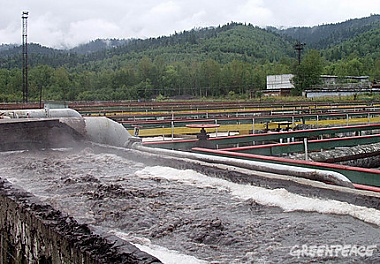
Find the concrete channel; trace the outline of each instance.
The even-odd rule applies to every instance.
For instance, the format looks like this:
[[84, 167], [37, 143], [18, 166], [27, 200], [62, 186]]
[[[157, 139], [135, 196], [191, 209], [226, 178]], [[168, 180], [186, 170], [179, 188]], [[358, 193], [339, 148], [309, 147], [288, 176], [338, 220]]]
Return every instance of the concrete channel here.
[[[82, 138], [72, 137], [70, 147], [50, 145], [46, 148], [7, 150], [0, 153], [0, 191], [1, 255], [2, 263], [271, 263], [290, 263], [331, 262], [338, 263], [357, 262], [380, 263], [380, 194], [357, 190], [343, 186], [332, 185], [300, 177], [256, 170], [252, 167], [229, 163], [233, 159], [207, 158], [204, 155], [146, 148], [130, 135], [119, 136], [118, 129], [111, 129], [108, 121], [85, 120], [88, 135]], [[96, 133], [100, 123], [107, 128], [106, 133]]]

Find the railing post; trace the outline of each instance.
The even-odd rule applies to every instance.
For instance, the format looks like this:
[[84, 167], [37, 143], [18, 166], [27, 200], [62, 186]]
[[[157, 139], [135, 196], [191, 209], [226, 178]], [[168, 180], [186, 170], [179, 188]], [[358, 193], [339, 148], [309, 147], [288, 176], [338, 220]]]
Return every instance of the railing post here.
[[308, 153], [308, 139], [306, 138], [304, 138], [304, 144], [305, 156], [305, 160], [308, 161], [309, 160]]
[[172, 136], [171, 134], [172, 137], [172, 140], [174, 140], [174, 121], [171, 121], [172, 134], [171, 132]]

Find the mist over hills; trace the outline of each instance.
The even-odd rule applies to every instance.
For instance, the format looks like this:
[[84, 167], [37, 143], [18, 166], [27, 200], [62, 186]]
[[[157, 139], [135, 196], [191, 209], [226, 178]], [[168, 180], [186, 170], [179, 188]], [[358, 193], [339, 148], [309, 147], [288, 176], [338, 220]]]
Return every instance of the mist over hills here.
[[[324, 50], [354, 39], [361, 35], [380, 28], [380, 15], [370, 15], [372, 16], [359, 19], [352, 19], [341, 23], [320, 25], [312, 27], [296, 27], [281, 29], [270, 27], [263, 29], [252, 25], [232, 22], [222, 26], [194, 29], [156, 38], [142, 39], [98, 39], [68, 50], [60, 50], [49, 48], [33, 43], [29, 43], [29, 51], [32, 60], [35, 54], [39, 54], [37, 62], [55, 66], [68, 64], [65, 57], [69, 56], [75, 61], [74, 57], [81, 57], [80, 61], [85, 62], [104, 59], [125, 54], [138, 53], [142, 55], [153, 56], [160, 54], [165, 57], [174, 56], [171, 60], [178, 60], [192, 56], [203, 58], [210, 57], [221, 62], [231, 60], [227, 58], [242, 59], [248, 61], [254, 61], [260, 59], [275, 61], [283, 57], [294, 56], [293, 46], [296, 41], [306, 43], [306, 48], [311, 49]], [[1, 67], [4, 67], [4, 59], [20, 56], [22, 50], [21, 46], [2, 44], [0, 48]], [[61, 59], [62, 63], [56, 62], [51, 64], [42, 57], [54, 57], [55, 61]], [[16, 64], [20, 65], [19, 59], [15, 58]], [[221, 60], [220, 56], [228, 56]]]
[[[340, 23], [330, 24], [326, 24], [310, 27], [295, 27], [278, 29], [273, 27], [266, 27], [267, 31], [276, 33], [282, 36], [288, 41], [299, 41], [305, 43], [312, 48], [317, 49], [325, 49], [341, 43], [345, 41], [353, 38], [359, 35], [380, 27], [380, 15], [375, 14], [368, 17], [357, 19], [351, 19]], [[228, 30], [233, 28], [228, 25], [216, 28], [212, 27], [206, 28], [194, 29], [190, 31], [184, 31], [180, 33], [176, 33], [170, 36], [165, 36], [157, 38], [157, 40], [165, 40], [160, 43], [166, 44], [170, 42], [169, 38], [173, 39], [174, 44], [178, 38], [189, 42], [192, 44], [196, 44], [196, 38], [209, 38], [216, 35], [225, 29]], [[103, 49], [108, 49], [127, 45], [131, 42], [138, 41], [131, 39], [127, 40], [111, 39], [98, 39], [86, 44], [81, 45], [70, 50], [71, 52], [75, 52], [82, 54], [99, 51]], [[241, 23], [232, 23], [230, 24], [241, 25]], [[152, 38], [146, 41], [154, 42]], [[246, 26], [251, 27], [252, 25], [243, 24]], [[264, 29], [261, 33], [266, 34]], [[234, 39], [229, 39], [229, 41], [234, 41]], [[257, 26], [253, 28], [259, 29]]]
[[284, 36], [288, 36], [292, 38], [301, 42], [307, 43], [310, 47], [317, 49], [325, 49], [335, 45], [337, 45], [345, 41], [353, 38], [359, 35], [380, 27], [380, 15], [372, 15], [368, 17], [357, 19], [351, 19], [344, 22], [333, 24], [328, 24], [320, 25], [312, 27], [293, 27], [285, 29], [280, 29], [272, 28], [273, 31], [278, 33]]

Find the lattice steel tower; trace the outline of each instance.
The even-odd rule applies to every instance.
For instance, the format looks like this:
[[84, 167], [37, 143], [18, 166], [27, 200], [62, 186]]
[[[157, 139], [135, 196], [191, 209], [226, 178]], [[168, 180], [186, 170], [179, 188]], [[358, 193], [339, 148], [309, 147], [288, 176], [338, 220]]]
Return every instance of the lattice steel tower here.
[[27, 32], [27, 25], [28, 13], [30, 12], [23, 12], [22, 15], [22, 67], [23, 81], [22, 85], [23, 95], [23, 103], [27, 103], [28, 101], [28, 53]]
[[298, 63], [299, 66], [301, 63], [301, 53], [304, 48], [304, 47], [306, 44], [307, 43], [302, 43], [298, 41], [297, 42], [294, 46], [295, 49], [297, 53]]

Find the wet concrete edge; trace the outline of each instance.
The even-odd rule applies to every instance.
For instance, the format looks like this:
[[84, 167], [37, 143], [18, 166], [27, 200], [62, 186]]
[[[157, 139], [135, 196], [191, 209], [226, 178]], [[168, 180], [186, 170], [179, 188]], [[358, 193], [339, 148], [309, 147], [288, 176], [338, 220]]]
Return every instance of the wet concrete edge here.
[[[6, 245], [2, 245], [2, 251], [11, 248], [14, 252], [15, 261], [19, 263], [28, 263], [29, 260], [24, 257], [33, 258], [40, 263], [43, 257], [43, 260], [50, 260], [45, 263], [64, 263], [68, 261], [75, 264], [77, 259], [82, 263], [127, 263], [146, 264], [161, 263], [158, 259], [140, 250], [133, 245], [112, 235], [104, 235], [95, 234], [87, 224], [80, 224], [74, 219], [58, 210], [55, 210], [51, 205], [41, 202], [38, 198], [27, 192], [14, 186], [5, 179], [0, 177], [0, 192], [1, 208], [0, 220], [1, 226], [2, 242], [5, 241]], [[25, 252], [25, 247], [33, 250], [40, 245], [34, 245], [37, 234], [24, 234], [29, 232], [22, 231], [22, 236], [30, 236], [20, 241], [20, 234], [16, 234], [19, 229], [26, 230], [33, 230], [30, 233], [34, 233], [40, 231], [38, 238], [46, 241], [38, 241], [42, 244], [49, 245], [46, 250], [39, 248], [37, 252]], [[17, 221], [21, 221], [22, 227], [17, 226]], [[10, 253], [2, 252], [2, 257]], [[60, 253], [56, 252], [52, 253], [52, 248]], [[61, 257], [65, 255], [65, 262]], [[29, 242], [32, 245], [24, 245]], [[20, 254], [20, 248], [24, 253]], [[58, 241], [56, 244], [51, 241]]]

